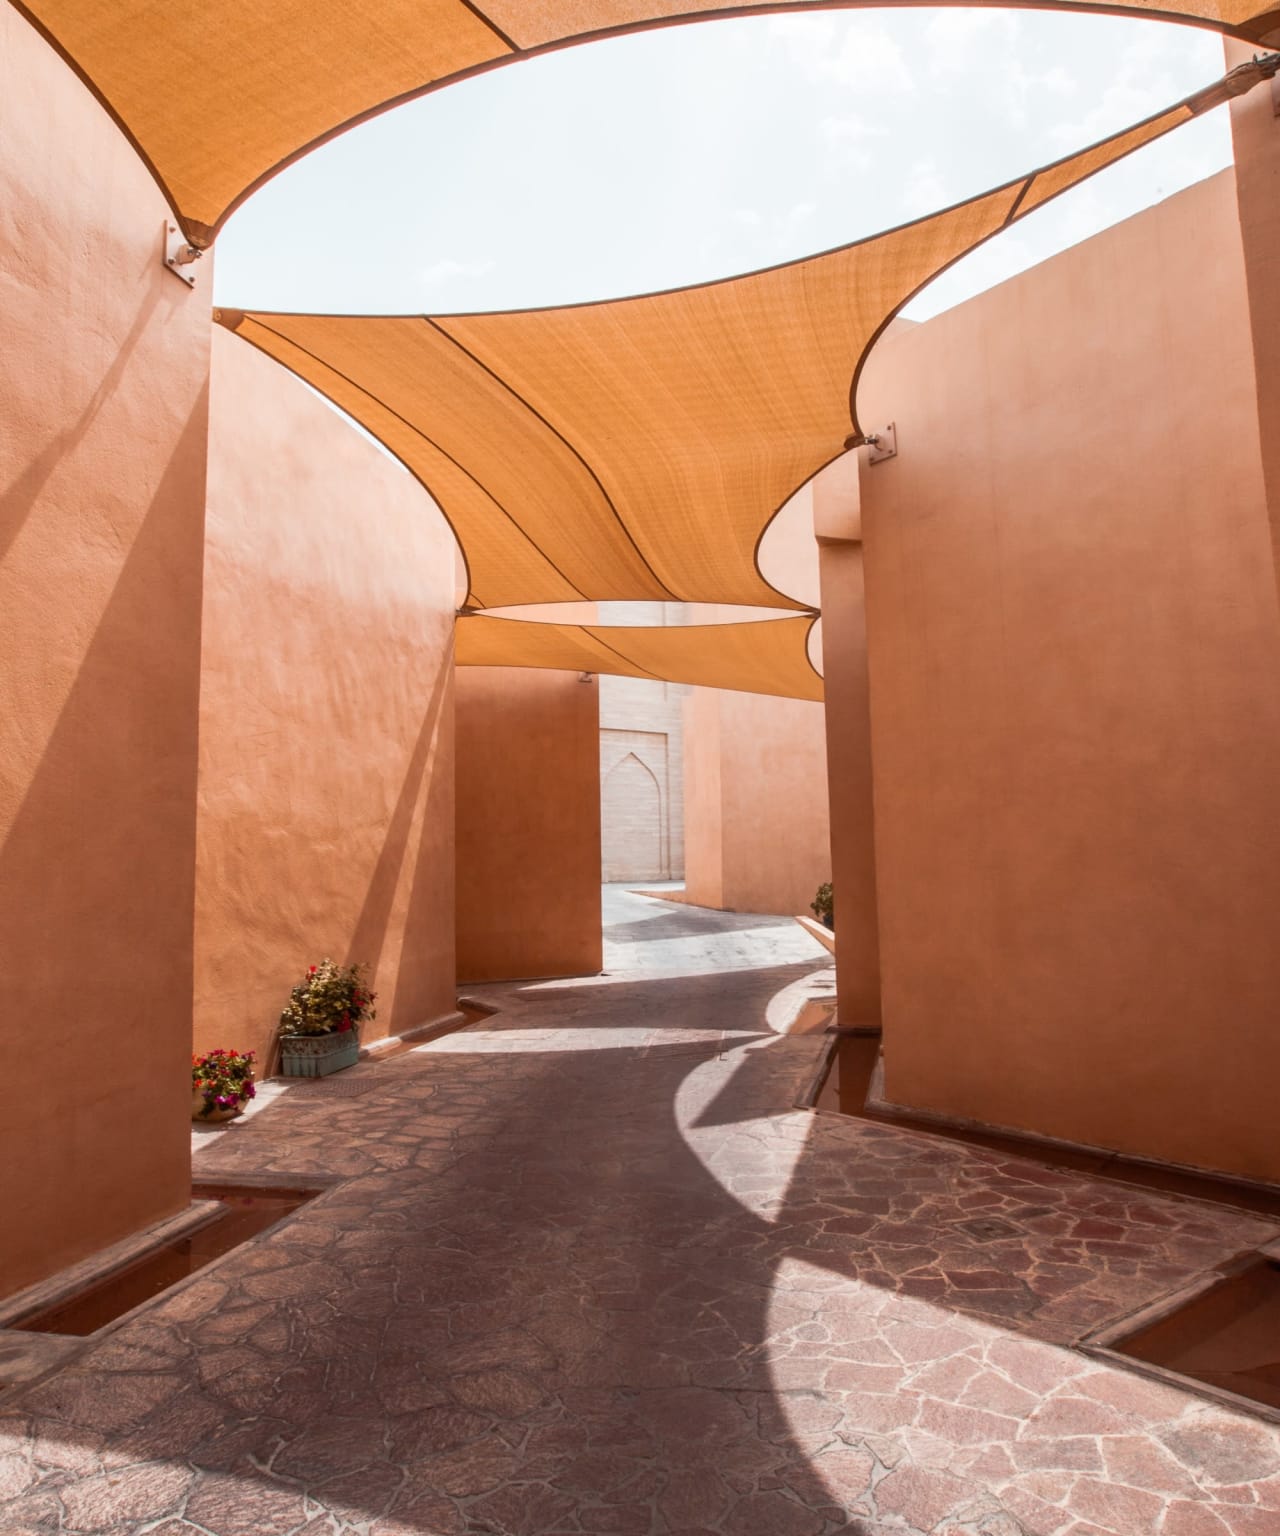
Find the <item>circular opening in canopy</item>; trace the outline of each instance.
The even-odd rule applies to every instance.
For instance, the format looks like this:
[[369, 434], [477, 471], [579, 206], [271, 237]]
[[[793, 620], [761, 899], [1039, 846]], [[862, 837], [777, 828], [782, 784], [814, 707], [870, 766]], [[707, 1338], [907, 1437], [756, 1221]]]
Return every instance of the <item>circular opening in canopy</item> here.
[[[448, 313], [558, 305], [687, 285], [777, 264], [900, 225], [1079, 149], [1222, 75], [1221, 38], [1211, 31], [1134, 18], [1027, 9], [900, 7], [715, 18], [581, 44], [511, 63], [420, 97], [334, 138], [273, 178], [232, 217], [217, 244], [216, 303], [247, 308], [350, 313]], [[913, 315], [944, 308], [1230, 163], [1226, 114], [1213, 113], [1082, 188], [985, 248], [915, 301]]]
[[484, 617], [531, 622], [600, 627], [666, 627], [773, 621], [797, 617], [797, 612], [773, 608], [696, 603], [608, 602], [571, 602], [517, 605], [480, 610]]

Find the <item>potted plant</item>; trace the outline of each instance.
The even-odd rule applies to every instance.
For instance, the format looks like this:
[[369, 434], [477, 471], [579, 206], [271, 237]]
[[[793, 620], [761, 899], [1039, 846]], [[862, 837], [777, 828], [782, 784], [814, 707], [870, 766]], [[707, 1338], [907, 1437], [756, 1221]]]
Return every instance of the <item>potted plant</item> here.
[[228, 1120], [241, 1113], [248, 1101], [255, 1097], [253, 1069], [254, 1052], [241, 1053], [217, 1048], [203, 1056], [192, 1056], [192, 1088], [193, 1096], [192, 1119], [204, 1122], [219, 1122]]
[[281, 1071], [283, 1076], [323, 1076], [353, 1065], [359, 1057], [359, 1023], [377, 1016], [373, 1006], [375, 998], [365, 979], [365, 965], [340, 966], [328, 958], [310, 967], [305, 977], [291, 990], [290, 1000], [280, 1016]]
[[834, 931], [834, 912], [833, 889], [831, 882], [825, 882], [818, 887], [814, 900], [810, 903], [811, 909], [822, 924], [830, 930]]

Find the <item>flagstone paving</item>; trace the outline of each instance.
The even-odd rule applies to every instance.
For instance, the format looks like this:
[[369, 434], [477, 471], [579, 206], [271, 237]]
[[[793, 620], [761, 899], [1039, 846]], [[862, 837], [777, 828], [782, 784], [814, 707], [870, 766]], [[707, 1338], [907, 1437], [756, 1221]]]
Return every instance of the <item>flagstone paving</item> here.
[[1280, 1429], [1093, 1360], [1068, 1347], [1085, 1332], [1278, 1235], [1267, 1219], [1066, 1173], [998, 1153], [792, 1107], [824, 1048], [821, 1035], [776, 1033], [802, 998], [831, 990], [825, 955], [792, 923], [702, 912], [610, 890], [607, 975], [580, 981], [476, 990], [502, 1011], [459, 1034], [329, 1083], [267, 1094], [249, 1119], [197, 1137], [197, 1177], [338, 1175], [341, 1181], [284, 1223], [136, 1313], [51, 1376], [0, 1399], [0, 1531], [7, 1533], [436, 1536], [650, 1536], [1279, 1536]]

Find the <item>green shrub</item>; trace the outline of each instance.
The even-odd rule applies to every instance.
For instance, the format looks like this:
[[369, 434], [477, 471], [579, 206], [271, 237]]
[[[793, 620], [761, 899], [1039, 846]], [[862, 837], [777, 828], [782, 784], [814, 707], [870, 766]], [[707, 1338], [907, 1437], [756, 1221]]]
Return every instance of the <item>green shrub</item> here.
[[365, 979], [366, 966], [358, 964], [343, 967], [326, 958], [317, 965], [312, 965], [303, 980], [293, 987], [289, 1001], [280, 1017], [280, 1034], [289, 1036], [344, 1032], [358, 1025], [362, 1020], [377, 1017], [373, 1005], [376, 995], [369, 988]]

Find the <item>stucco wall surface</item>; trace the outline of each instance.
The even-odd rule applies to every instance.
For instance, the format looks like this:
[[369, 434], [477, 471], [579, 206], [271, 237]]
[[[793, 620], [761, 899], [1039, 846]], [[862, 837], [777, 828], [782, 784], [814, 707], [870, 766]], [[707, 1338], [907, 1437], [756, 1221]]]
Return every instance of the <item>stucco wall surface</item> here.
[[[1278, 585], [1280, 581], [1280, 87], [1273, 82], [1272, 87], [1255, 90], [1233, 101], [1229, 107], [1234, 151], [1237, 205], [1245, 267], [1257, 389], [1257, 412]], [[1226, 67], [1231, 68], [1249, 60], [1256, 50], [1230, 38], [1224, 42]]]
[[362, 1034], [369, 1041], [431, 1022], [454, 1008], [453, 719], [454, 538], [419, 485], [286, 372], [229, 333], [214, 334], [200, 764], [196, 995], [196, 1047], [252, 1048], [269, 1061], [278, 1016], [294, 981], [321, 956], [370, 965], [379, 1016]]
[[896, 336], [874, 355], [862, 391], [865, 420], [897, 422], [898, 456], [862, 473], [887, 1095], [897, 1102], [1243, 1175], [1280, 1177], [1273, 1090], [1280, 1075], [1280, 948], [1274, 941], [1280, 898], [1280, 646], [1233, 181], [1228, 171], [948, 313]]
[[836, 979], [839, 1023], [872, 1027], [880, 1022], [879, 924], [877, 907], [864, 566], [857, 455], [849, 453], [821, 473], [814, 485], [815, 524], [820, 538], [820, 566], [823, 601], [824, 715], [829, 797], [831, 866], [837, 914], [835, 930]]
[[721, 719], [718, 690], [693, 688], [683, 703], [684, 725], [685, 884], [686, 899], [693, 904], [720, 909], [724, 906], [723, 821]]
[[207, 406], [210, 258], [194, 293], [161, 266], [161, 231], [167, 210], [148, 174], [107, 116], [29, 25], [7, 6], [0, 13], [0, 642], [0, 942], [9, 1033], [1, 1139], [0, 1295], [14, 1291], [184, 1206], [189, 1198], [189, 1063], [202, 545]]
[[685, 708], [686, 795], [686, 890], [689, 901], [728, 910], [789, 915], [807, 911], [818, 885], [831, 877], [824, 720], [822, 704], [723, 690], [695, 689]]
[[457, 966], [460, 981], [595, 974], [602, 965], [600, 886], [601, 850], [598, 693], [595, 681], [582, 682], [577, 673], [515, 668], [463, 667], [457, 671]]
[[[803, 485], [778, 511], [763, 533], [756, 550], [756, 560], [762, 575], [780, 592], [815, 608], [820, 607], [820, 582], [817, 546], [814, 535], [815, 493], [819, 476]], [[730, 621], [736, 616], [732, 608], [725, 608], [724, 617]]]

